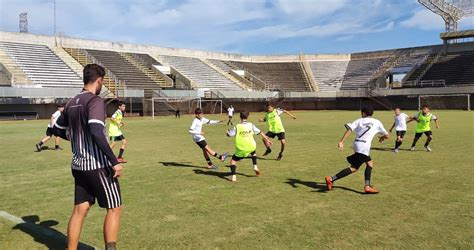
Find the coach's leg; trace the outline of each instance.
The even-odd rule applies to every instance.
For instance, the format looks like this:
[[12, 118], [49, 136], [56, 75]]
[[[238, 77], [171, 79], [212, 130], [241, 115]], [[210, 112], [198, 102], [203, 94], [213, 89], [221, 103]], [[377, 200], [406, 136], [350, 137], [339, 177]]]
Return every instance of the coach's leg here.
[[116, 208], [107, 209], [107, 213], [105, 218], [103, 230], [104, 232], [104, 239], [106, 246], [106, 250], [114, 250], [118, 237], [119, 228], [121, 213], [121, 206]]
[[89, 210], [90, 206], [89, 202], [85, 202], [74, 206], [73, 212], [69, 221], [67, 233], [68, 245], [68, 249], [73, 250], [77, 249], [81, 232], [82, 227], [85, 217], [86, 217]]

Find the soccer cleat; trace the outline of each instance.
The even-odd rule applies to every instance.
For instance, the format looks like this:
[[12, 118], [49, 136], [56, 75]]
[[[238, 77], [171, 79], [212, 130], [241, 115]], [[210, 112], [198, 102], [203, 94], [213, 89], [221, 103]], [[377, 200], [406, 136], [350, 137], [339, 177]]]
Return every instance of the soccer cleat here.
[[411, 147], [410, 150], [411, 151], [415, 151], [415, 147]]
[[124, 158], [120, 157], [118, 157], [117, 160], [119, 163], [127, 163], [127, 162]]
[[219, 159], [223, 162], [227, 159], [228, 155], [228, 154], [226, 151], [225, 153], [221, 155], [221, 159]]
[[279, 161], [283, 158], [283, 154], [280, 153], [277, 158], [276, 160]]
[[261, 173], [258, 168], [254, 168], [255, 173], [257, 177], [261, 175]]
[[216, 170], [219, 168], [215, 165], [208, 165], [208, 167], [207, 168], [212, 170]]
[[64, 149], [60, 147], [57, 147], [53, 150], [57, 151], [61, 151]]
[[364, 190], [366, 194], [376, 194], [380, 192], [376, 189], [370, 186], [366, 186], [365, 185]]
[[327, 187], [328, 190], [332, 190], [332, 186], [333, 184], [331, 176], [326, 176], [325, 179]]
[[37, 152], [41, 152], [41, 145], [39, 144], [34, 145], [36, 146]]
[[267, 148], [267, 149], [263, 155], [264, 156], [266, 156], [272, 152], [273, 151], [269, 148]]
[[399, 149], [397, 148], [396, 148], [392, 151], [395, 153], [399, 153]]
[[431, 152], [432, 151], [430, 147], [429, 146], [425, 146], [425, 148], [427, 152]]
[[236, 175], [230, 175], [232, 176], [227, 179], [231, 182], [237, 182], [237, 180]]

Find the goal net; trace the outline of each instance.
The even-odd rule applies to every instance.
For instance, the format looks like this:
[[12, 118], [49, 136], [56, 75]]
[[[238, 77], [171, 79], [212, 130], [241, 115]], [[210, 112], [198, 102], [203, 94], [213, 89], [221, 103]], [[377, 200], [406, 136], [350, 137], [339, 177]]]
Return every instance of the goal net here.
[[467, 110], [471, 110], [470, 107], [471, 106], [470, 101], [470, 94], [454, 94], [450, 95], [420, 95], [418, 98], [418, 105], [420, 110], [422, 105], [427, 105], [434, 109], [452, 109]]
[[222, 100], [202, 100], [199, 98], [163, 98], [153, 98], [149, 100], [150, 108], [150, 112], [153, 119], [157, 116], [175, 115], [178, 109], [182, 115], [187, 114], [194, 114], [195, 108], [202, 108], [205, 114], [222, 114], [223, 110], [223, 104]]

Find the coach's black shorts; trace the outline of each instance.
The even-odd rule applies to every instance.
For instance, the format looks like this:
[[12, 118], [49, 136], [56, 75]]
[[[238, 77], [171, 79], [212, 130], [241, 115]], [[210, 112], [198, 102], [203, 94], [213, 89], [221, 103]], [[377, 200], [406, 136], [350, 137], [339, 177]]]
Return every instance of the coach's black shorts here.
[[[248, 157], [241, 157], [235, 155], [235, 153], [232, 157], [232, 160], [237, 161], [239, 161], [246, 158]], [[253, 152], [249, 154], [251, 156], [256, 154], [256, 151]]]
[[208, 145], [206, 141], [205, 140], [203, 140], [195, 143], [198, 145], [201, 149], [203, 149]]
[[115, 142], [124, 140], [126, 138], [122, 135], [118, 136], [110, 136], [110, 141]]
[[396, 135], [399, 136], [401, 137], [399, 138], [404, 138], [404, 137], [406, 133], [406, 131], [396, 131]]
[[353, 168], [358, 169], [359, 169], [361, 165], [370, 161], [371, 161], [371, 157], [360, 153], [355, 153], [352, 155], [347, 157], [347, 161], [350, 163]]
[[278, 140], [282, 140], [285, 139], [285, 132], [278, 133], [274, 133], [269, 131], [269, 132], [266, 133], [266, 136], [272, 138], [278, 137]]
[[52, 128], [48, 127], [46, 131], [46, 136], [49, 136], [50, 137], [54, 135], [53, 130]]
[[424, 134], [427, 136], [431, 136], [432, 135], [432, 131], [425, 131], [427, 132], [417, 133], [415, 134], [415, 138], [419, 138]]
[[97, 199], [99, 206], [103, 208], [118, 208], [121, 204], [121, 196], [119, 182], [117, 178], [113, 178], [113, 171], [109, 169], [97, 169], [95, 170], [86, 171], [72, 170], [72, 172], [75, 182], [75, 197], [74, 201], [76, 206], [77, 205], [88, 201], [91, 205], [95, 204], [95, 200]]

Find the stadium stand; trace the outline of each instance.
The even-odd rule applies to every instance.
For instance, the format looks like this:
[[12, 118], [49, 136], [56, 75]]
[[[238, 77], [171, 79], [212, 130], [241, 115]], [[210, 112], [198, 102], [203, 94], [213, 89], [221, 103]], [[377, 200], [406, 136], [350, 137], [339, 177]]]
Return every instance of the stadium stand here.
[[315, 81], [319, 84], [319, 91], [323, 92], [334, 91], [339, 91], [343, 81], [349, 61], [314, 61], [310, 63], [311, 69], [313, 73]]
[[384, 65], [384, 63], [388, 61], [390, 57], [384, 57], [380, 58], [356, 59], [351, 59], [348, 64], [346, 72], [344, 79], [340, 88], [342, 90], [355, 90], [368, 87], [368, 83], [372, 80], [374, 75], [380, 67]]
[[242, 88], [231, 80], [227, 78], [211, 67], [199, 59], [197, 58], [185, 57], [173, 56], [161, 55], [158, 59], [164, 64], [171, 66], [188, 78], [195, 84], [197, 88], [211, 89], [224, 90], [241, 90]]
[[32, 82], [34, 84], [45, 87], [57, 87], [66, 88], [71, 87], [76, 88], [80, 88], [83, 84], [81, 79], [74, 71], [46, 46], [42, 45], [13, 43], [0, 42], [0, 49], [2, 49], [18, 64], [25, 74]]
[[156, 83], [161, 87], [173, 87], [173, 83], [171, 79], [166, 79], [165, 76], [158, 74], [158, 70], [154, 68], [154, 65], [162, 65], [149, 55], [148, 54], [130, 53], [120, 53], [128, 62], [132, 64]]
[[231, 63], [244, 70], [249, 72], [265, 82], [267, 86], [266, 87], [267, 90], [290, 91], [297, 92], [301, 92], [310, 91], [303, 76], [302, 70], [299, 63], [290, 62], [280, 63], [281, 62], [273, 63], [261, 63], [239, 62], [233, 61]]
[[437, 81], [443, 81], [447, 85], [453, 85], [474, 84], [474, 51], [465, 51], [463, 52], [449, 53], [445, 55], [440, 57], [429, 69], [422, 78], [422, 82]]

